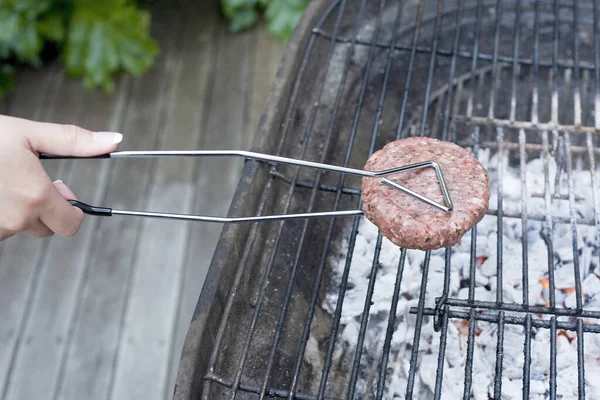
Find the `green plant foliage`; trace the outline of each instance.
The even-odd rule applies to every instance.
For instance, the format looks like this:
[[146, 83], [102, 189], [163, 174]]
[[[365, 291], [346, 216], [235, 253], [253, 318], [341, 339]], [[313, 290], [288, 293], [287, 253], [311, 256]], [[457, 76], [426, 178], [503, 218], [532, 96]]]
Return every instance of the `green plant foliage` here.
[[13, 86], [13, 64], [25, 64], [37, 67], [43, 63], [42, 56], [44, 49], [51, 45], [56, 47], [69, 75], [82, 79], [87, 89], [101, 88], [110, 92], [114, 87], [114, 75], [120, 72], [126, 72], [136, 76], [143, 74], [152, 64], [159, 51], [157, 43], [149, 36], [150, 14], [138, 8], [135, 3], [129, 0], [0, 0], [0, 74], [0, 96]]
[[249, 28], [258, 22], [260, 14], [263, 14], [267, 22], [267, 28], [270, 34], [280, 39], [287, 39], [294, 30], [310, 0], [220, 0], [223, 13], [229, 21], [229, 29], [233, 32], [239, 32]]

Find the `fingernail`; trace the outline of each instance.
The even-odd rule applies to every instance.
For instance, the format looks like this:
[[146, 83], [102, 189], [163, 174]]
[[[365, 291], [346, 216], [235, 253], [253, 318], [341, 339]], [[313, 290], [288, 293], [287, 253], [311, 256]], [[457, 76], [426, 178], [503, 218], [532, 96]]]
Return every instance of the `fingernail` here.
[[56, 188], [59, 192], [64, 198], [69, 199], [77, 200], [76, 196], [74, 194], [61, 180], [58, 180], [53, 183], [56, 185]]
[[123, 135], [119, 133], [111, 132], [94, 132], [93, 135], [93, 140], [98, 143], [107, 144], [116, 144], [121, 142], [123, 137]]

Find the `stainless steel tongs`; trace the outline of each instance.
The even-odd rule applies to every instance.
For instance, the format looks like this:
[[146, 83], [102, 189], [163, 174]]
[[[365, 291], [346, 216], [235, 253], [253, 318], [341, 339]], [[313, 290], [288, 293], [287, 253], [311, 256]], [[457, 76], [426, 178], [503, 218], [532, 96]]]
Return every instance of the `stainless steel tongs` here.
[[[445, 212], [451, 212], [453, 205], [440, 166], [432, 160], [389, 169], [382, 171], [369, 171], [332, 165], [241, 150], [194, 150], [192, 151], [122, 151], [87, 157], [64, 156], [41, 153], [40, 159], [86, 159], [119, 158], [168, 157], [235, 156], [264, 161], [287, 164], [366, 177], [379, 177], [412, 170], [430, 167], [435, 170], [444, 198], [445, 206], [394, 182], [386, 178], [382, 178], [382, 183], [403, 192]], [[122, 215], [222, 223], [233, 223], [295, 219], [363, 215], [363, 210], [350, 210], [257, 216], [243, 217], [223, 217], [169, 213], [120, 210], [104, 207], [92, 206], [76, 200], [68, 200], [72, 205], [81, 209], [85, 214], [99, 216]]]

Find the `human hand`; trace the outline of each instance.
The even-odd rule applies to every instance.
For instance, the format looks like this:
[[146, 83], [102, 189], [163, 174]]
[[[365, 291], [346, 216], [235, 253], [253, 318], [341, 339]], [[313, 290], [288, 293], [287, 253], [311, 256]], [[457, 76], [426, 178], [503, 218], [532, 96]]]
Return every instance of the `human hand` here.
[[68, 156], [92, 156], [108, 153], [115, 150], [122, 138], [121, 134], [110, 132], [92, 132], [76, 126], [37, 122], [28, 120], [0, 115], [0, 241], [21, 232], [32, 237], [38, 238], [51, 236], [55, 233], [62, 236], [73, 236], [79, 229], [84, 214], [80, 209], [71, 205], [66, 199], [77, 199], [71, 190], [61, 181], [52, 182], [39, 160], [39, 153], [47, 153]]

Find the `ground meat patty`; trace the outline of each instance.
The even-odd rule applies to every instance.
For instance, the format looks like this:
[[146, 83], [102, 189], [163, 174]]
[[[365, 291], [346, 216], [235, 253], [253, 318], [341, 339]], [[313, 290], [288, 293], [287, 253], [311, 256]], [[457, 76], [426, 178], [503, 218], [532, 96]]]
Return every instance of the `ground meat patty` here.
[[[487, 211], [490, 196], [487, 170], [465, 149], [452, 143], [424, 137], [411, 137], [389, 143], [370, 157], [365, 166], [365, 170], [380, 171], [424, 161], [435, 161], [441, 167], [453, 205], [452, 212], [445, 212], [409, 195], [381, 183], [381, 177], [365, 177], [362, 181], [362, 193], [363, 209], [367, 218], [379, 228], [383, 235], [398, 246], [413, 249], [429, 250], [453, 246], [475, 224], [481, 220]], [[433, 168], [424, 168], [419, 170], [396, 173], [385, 177], [441, 204], [445, 204], [437, 176]]]

